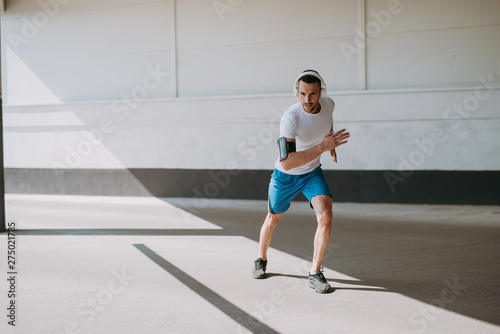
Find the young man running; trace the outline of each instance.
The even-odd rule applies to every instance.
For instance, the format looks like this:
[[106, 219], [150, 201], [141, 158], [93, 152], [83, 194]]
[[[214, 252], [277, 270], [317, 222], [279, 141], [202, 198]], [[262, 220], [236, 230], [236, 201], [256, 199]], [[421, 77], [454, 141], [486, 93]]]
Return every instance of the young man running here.
[[260, 279], [266, 277], [267, 251], [270, 245], [274, 230], [283, 215], [289, 209], [291, 200], [301, 191], [306, 196], [315, 212], [318, 224], [314, 240], [314, 250], [312, 266], [309, 276], [309, 286], [319, 293], [330, 292], [330, 287], [322, 273], [321, 265], [329, 245], [331, 231], [332, 213], [332, 195], [321, 168], [320, 157], [323, 152], [329, 151], [335, 163], [337, 160], [335, 149], [339, 146], [345, 144], [350, 136], [344, 129], [333, 133], [333, 112], [335, 105], [334, 101], [326, 95], [326, 86], [319, 73], [313, 70], [306, 70], [297, 77], [294, 88], [295, 96], [299, 97], [300, 102], [290, 107], [284, 114], [280, 123], [280, 138], [278, 142], [280, 154], [270, 181], [269, 190], [268, 213], [260, 232], [259, 257], [254, 263], [253, 278]]

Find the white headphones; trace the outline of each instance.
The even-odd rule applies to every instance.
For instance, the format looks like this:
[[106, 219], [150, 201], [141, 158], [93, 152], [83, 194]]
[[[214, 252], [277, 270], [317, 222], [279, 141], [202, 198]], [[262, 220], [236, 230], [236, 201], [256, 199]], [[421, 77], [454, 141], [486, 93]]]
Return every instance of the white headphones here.
[[310, 75], [315, 77], [319, 79], [321, 83], [320, 97], [325, 97], [326, 95], [326, 85], [319, 73], [313, 70], [306, 70], [298, 76], [295, 82], [294, 87], [294, 94], [297, 98], [299, 95], [298, 88], [299, 84], [299, 80], [303, 77], [307, 75]]

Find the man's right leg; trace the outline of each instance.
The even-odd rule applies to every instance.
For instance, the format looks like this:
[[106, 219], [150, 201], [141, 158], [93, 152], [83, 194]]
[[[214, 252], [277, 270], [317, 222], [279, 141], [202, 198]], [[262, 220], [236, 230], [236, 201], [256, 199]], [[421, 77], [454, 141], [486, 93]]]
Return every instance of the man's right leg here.
[[278, 214], [274, 214], [268, 213], [268, 214], [263, 224], [260, 232], [259, 249], [259, 258], [255, 262], [255, 267], [252, 274], [253, 278], [260, 279], [266, 277], [265, 272], [267, 264], [267, 251], [270, 245], [274, 230], [282, 217], [284, 213]]
[[263, 224], [260, 232], [259, 251], [259, 257], [263, 259], [263, 260], [267, 260], [267, 251], [270, 245], [274, 230], [282, 217], [284, 213], [278, 214], [274, 214], [268, 213], [266, 218]]
[[259, 257], [254, 263], [253, 278], [266, 278], [265, 272], [267, 264], [267, 251], [270, 245], [274, 230], [283, 215], [288, 209], [292, 200], [302, 189], [299, 183], [296, 182], [297, 176], [283, 173], [276, 169], [275, 169], [271, 177], [268, 194], [268, 213], [260, 231], [259, 250]]

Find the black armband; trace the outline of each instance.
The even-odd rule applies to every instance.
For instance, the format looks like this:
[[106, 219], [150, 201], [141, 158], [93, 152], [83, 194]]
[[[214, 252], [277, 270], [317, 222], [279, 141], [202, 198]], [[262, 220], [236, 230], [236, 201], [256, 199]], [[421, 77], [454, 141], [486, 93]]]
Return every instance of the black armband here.
[[288, 141], [287, 142], [285, 137], [280, 137], [277, 142], [278, 144], [280, 156], [280, 161], [281, 161], [287, 158], [289, 153], [296, 152], [296, 143], [294, 142]]

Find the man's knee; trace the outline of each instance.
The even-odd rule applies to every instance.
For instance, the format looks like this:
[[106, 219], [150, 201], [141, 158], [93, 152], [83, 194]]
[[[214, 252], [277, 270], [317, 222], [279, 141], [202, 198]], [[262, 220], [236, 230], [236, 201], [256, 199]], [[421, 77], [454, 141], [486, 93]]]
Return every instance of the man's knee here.
[[333, 215], [331, 209], [330, 210], [326, 210], [322, 211], [317, 214], [318, 219], [318, 223], [321, 227], [325, 227], [326, 228], [331, 227]]
[[268, 213], [265, 222], [266, 227], [269, 228], [273, 229], [276, 227], [280, 220], [283, 214], [274, 214]]
[[318, 222], [321, 226], [327, 227], [331, 226], [333, 216], [332, 209], [332, 201], [331, 197], [322, 195], [317, 197], [318, 198], [313, 198], [313, 206], [315, 210], [317, 216]]

